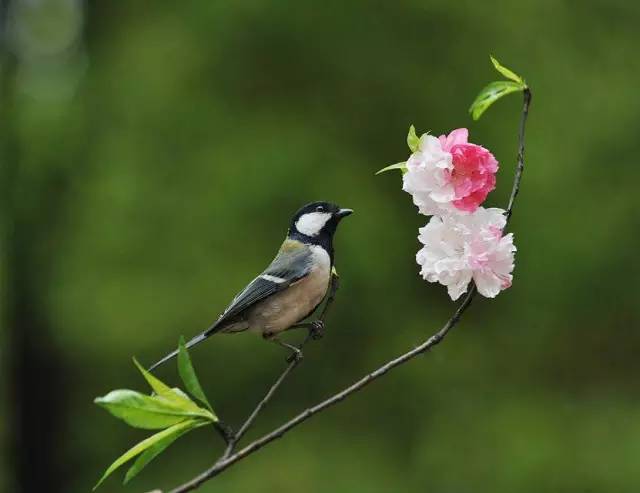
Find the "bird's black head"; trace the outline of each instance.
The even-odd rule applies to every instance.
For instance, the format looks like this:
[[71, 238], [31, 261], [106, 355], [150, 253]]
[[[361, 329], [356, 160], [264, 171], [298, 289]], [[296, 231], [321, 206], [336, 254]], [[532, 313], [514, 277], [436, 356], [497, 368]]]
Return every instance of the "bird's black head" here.
[[353, 210], [343, 208], [328, 202], [314, 202], [304, 206], [296, 212], [292, 220], [289, 232], [289, 237], [308, 243], [319, 244], [331, 251], [332, 239], [338, 225], [342, 218], [352, 214]]

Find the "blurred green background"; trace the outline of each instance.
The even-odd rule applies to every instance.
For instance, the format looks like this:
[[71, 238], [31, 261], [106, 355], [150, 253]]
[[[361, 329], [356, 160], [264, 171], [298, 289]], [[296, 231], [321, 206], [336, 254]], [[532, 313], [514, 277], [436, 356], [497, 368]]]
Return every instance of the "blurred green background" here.
[[[487, 204], [505, 207], [514, 168], [521, 99], [510, 95], [473, 124], [466, 110], [481, 86], [497, 77], [488, 60], [489, 53], [527, 78], [534, 92], [527, 138], [527, 165], [512, 225], [518, 248], [514, 286], [494, 300], [478, 299], [442, 347], [396, 371], [205, 485], [202, 492], [354, 492], [427, 491], [440, 493], [637, 492], [640, 487], [640, 312], [638, 306], [639, 156], [640, 3], [619, 0], [463, 2], [408, 1], [398, 2], [80, 2], [71, 0], [1, 1], [3, 42], [0, 104], [2, 241], [2, 329], [0, 337], [0, 492], [87, 492], [111, 460], [149, 433], [128, 428], [91, 402], [113, 388], [147, 389], [131, 362], [133, 354], [147, 364], [207, 326], [240, 288], [271, 259], [296, 208], [311, 200], [331, 200], [357, 211], [341, 227], [335, 242], [342, 287], [329, 320], [327, 337], [307, 348], [305, 361], [257, 423], [255, 437], [427, 337], [447, 319], [454, 307], [444, 288], [421, 281], [415, 261], [417, 229], [425, 223], [400, 187], [399, 173], [374, 177], [375, 170], [408, 157], [405, 138], [408, 125], [438, 133], [469, 126], [472, 141], [489, 147], [501, 163], [497, 187]], [[282, 350], [249, 334], [217, 337], [193, 351], [194, 363], [218, 413], [235, 425], [246, 415], [285, 364]], [[220, 439], [206, 428], [183, 437], [124, 489], [113, 476], [101, 491], [144, 491], [177, 485], [208, 466], [221, 451]], [[158, 373], [171, 384], [179, 383], [173, 364]]]

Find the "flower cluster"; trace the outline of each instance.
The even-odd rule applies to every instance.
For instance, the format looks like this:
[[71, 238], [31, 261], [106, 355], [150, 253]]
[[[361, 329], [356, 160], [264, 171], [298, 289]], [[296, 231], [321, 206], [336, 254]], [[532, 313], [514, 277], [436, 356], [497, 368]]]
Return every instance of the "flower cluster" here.
[[437, 138], [425, 133], [418, 139], [414, 136], [413, 152], [407, 161], [403, 178], [403, 189], [412, 195], [414, 203], [422, 214], [433, 216], [425, 227], [420, 229], [419, 240], [424, 246], [415, 257], [421, 268], [421, 274], [425, 280], [447, 286], [450, 297], [455, 300], [465, 292], [470, 281], [474, 281], [480, 294], [487, 297], [493, 297], [511, 285], [515, 248], [512, 234], [503, 235], [503, 230], [506, 224], [505, 211], [497, 208], [486, 209], [480, 206], [495, 187], [498, 162], [488, 150], [478, 145], [468, 143], [468, 129], [458, 129]]
[[450, 297], [454, 300], [460, 297], [466, 290], [469, 283], [473, 278], [480, 294], [489, 297], [494, 297], [502, 290], [511, 286], [515, 249], [512, 232], [503, 236], [505, 221], [504, 210], [495, 208], [478, 208], [473, 214], [454, 216], [433, 216], [428, 224], [419, 230], [419, 240], [425, 246], [416, 254], [416, 259], [421, 268], [421, 274], [428, 282], [438, 282], [447, 287]]

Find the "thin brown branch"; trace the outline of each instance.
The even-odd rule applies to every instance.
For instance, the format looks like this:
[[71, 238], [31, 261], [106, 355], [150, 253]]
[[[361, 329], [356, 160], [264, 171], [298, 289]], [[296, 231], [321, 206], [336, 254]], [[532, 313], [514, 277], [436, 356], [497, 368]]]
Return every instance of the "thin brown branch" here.
[[[370, 383], [386, 374], [393, 369], [426, 352], [441, 342], [446, 336], [458, 323], [462, 315], [471, 303], [476, 293], [476, 288], [473, 282], [463, 300], [449, 320], [441, 329], [415, 348], [393, 359], [357, 381], [353, 384], [316, 405], [307, 409], [274, 430], [257, 439], [237, 452], [230, 455], [223, 455], [215, 464], [191, 480], [172, 490], [171, 493], [183, 493], [194, 490], [205, 482], [221, 473], [236, 463], [277, 439], [316, 414], [329, 408], [364, 388]], [[519, 131], [519, 143], [517, 163], [512, 189], [506, 212], [508, 222], [512, 213], [515, 199], [519, 191], [522, 174], [524, 168], [525, 128], [531, 97], [531, 92], [528, 87], [523, 90], [524, 101]], [[262, 408], [260, 404], [273, 394], [270, 390], [263, 400], [245, 423], [249, 422], [253, 413], [257, 415]], [[279, 379], [278, 387], [284, 378]]]
[[[257, 418], [260, 413], [266, 406], [286, 378], [301, 361], [301, 359], [294, 357], [277, 379], [249, 416], [242, 425], [236, 434], [228, 441], [227, 446], [221, 458], [223, 460], [230, 456], [237, 444]], [[301, 350], [303, 347], [310, 338], [308, 335], [299, 347]]]

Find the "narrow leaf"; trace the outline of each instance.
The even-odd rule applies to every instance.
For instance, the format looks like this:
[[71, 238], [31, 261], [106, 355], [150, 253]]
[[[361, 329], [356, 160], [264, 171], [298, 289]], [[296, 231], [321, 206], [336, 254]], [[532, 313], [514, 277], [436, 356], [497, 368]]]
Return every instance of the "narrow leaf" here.
[[420, 140], [416, 133], [415, 128], [413, 125], [411, 125], [407, 136], [407, 142], [408, 146], [412, 153], [417, 151], [419, 147]]
[[497, 59], [490, 55], [490, 58], [496, 70], [505, 77], [523, 86], [525, 81], [518, 75], [509, 69], [500, 64]]
[[126, 484], [131, 480], [150, 462], [181, 436], [196, 428], [209, 424], [209, 422], [197, 420], [199, 421], [193, 421], [191, 426], [178, 429], [172, 434], [165, 437], [155, 443], [148, 448], [141, 454], [138, 457], [132, 466], [128, 470], [124, 479], [123, 483]]
[[149, 384], [155, 393], [187, 411], [196, 411], [200, 410], [199, 406], [189, 399], [187, 395], [183, 393], [171, 388], [141, 366], [137, 360], [133, 358], [134, 363], [137, 367], [145, 379]]
[[187, 409], [168, 400], [161, 396], [148, 396], [132, 390], [123, 389], [113, 391], [102, 397], [95, 398], [94, 402], [108, 410], [111, 414], [124, 421], [131, 426], [144, 429], [159, 429], [171, 426], [190, 418], [203, 418], [212, 421], [212, 416], [209, 411], [199, 408], [195, 410]]
[[196, 421], [194, 420], [188, 420], [175, 425], [155, 434], [140, 442], [126, 452], [113, 462], [105, 472], [93, 489], [95, 490], [107, 477], [121, 466], [128, 461], [151, 447], [157, 443], [174, 434], [178, 433], [182, 434], [182, 430], [187, 430], [193, 426]]
[[489, 84], [481, 90], [469, 109], [470, 114], [474, 120], [478, 120], [483, 113], [496, 101], [506, 95], [515, 92], [521, 91], [523, 88], [520, 84], [509, 81], [497, 81]]
[[185, 347], [184, 339], [182, 336], [179, 342], [178, 365], [179, 374], [186, 387], [187, 391], [191, 393], [194, 397], [207, 406], [213, 415], [216, 422], [217, 418], [201, 386], [191, 361], [189, 354]]
[[386, 167], [380, 170], [375, 173], [377, 175], [388, 171], [397, 169], [401, 171], [403, 175], [407, 170], [406, 162], [400, 162]]

